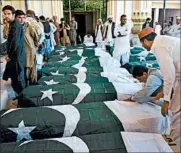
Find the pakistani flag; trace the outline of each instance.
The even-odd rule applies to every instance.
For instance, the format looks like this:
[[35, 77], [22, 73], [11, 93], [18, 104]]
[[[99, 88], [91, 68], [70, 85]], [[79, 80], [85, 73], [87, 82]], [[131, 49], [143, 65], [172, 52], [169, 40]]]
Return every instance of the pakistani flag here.
[[111, 83], [99, 83], [95, 84], [81, 83], [73, 83], [71, 84], [55, 84], [47, 86], [48, 85], [42, 85], [30, 86], [24, 89], [22, 93], [18, 96], [18, 103], [20, 107], [27, 107], [48, 106], [55, 105], [74, 104], [92, 102], [106, 101], [113, 100], [117, 99], [117, 92], [113, 84]]
[[131, 48], [130, 53], [133, 54], [138, 54], [144, 51], [145, 51], [145, 49], [141, 47], [133, 47], [135, 48]]
[[88, 83], [107, 83], [109, 82], [108, 78], [100, 76], [101, 75], [97, 74], [86, 73], [82, 71], [78, 71], [80, 72], [77, 74], [73, 74], [58, 76], [46, 76], [42, 77], [39, 81], [38, 79], [38, 84], [41, 85], [47, 85], [60, 84], [77, 83], [85, 83], [83, 82]]
[[6, 110], [0, 112], [1, 117], [0, 132], [0, 142], [20, 142], [24, 140], [31, 140], [49, 138], [59, 137], [78, 136], [93, 134], [112, 132], [119, 131], [124, 131], [122, 124], [117, 117], [105, 104], [100, 102], [101, 103], [95, 103], [79, 104], [74, 106], [72, 105], [55, 106], [39, 107], [26, 108]]
[[71, 57], [76, 56], [84, 56], [88, 57], [91, 56], [95, 56], [95, 50], [93, 48], [81, 49], [77, 49], [73, 48], [75, 49], [67, 49], [58, 51], [58, 50], [52, 53], [52, 56], [58, 55], [61, 56], [67, 56]]
[[1, 153], [26, 153], [40, 153], [44, 152], [51, 153], [119, 153], [127, 153], [127, 149], [121, 133], [119, 132], [115, 132], [117, 133], [110, 133], [91, 135], [77, 137], [57, 138], [45, 139], [37, 140], [33, 140], [17, 143], [18, 142], [6, 143], [0, 143]]
[[101, 67], [100, 64], [99, 57], [93, 56], [95, 57], [88, 57], [90, 58], [84, 57], [84, 56], [78, 59], [79, 60], [73, 60], [72, 58], [65, 56], [67, 57], [62, 58], [64, 59], [59, 61], [53, 61], [49, 62], [44, 66], [48, 68], [49, 67], [58, 67], [65, 66], [67, 67], [72, 66], [76, 64], [77, 64], [82, 61], [82, 66], [85, 67], [95, 67], [93, 66], [97, 67]]
[[154, 152], [167, 153], [171, 153], [174, 151], [170, 148], [172, 147], [176, 147], [176, 145], [171, 145], [170, 144], [170, 147], [168, 142], [164, 140], [163, 136], [159, 134], [145, 133], [120, 132], [116, 132], [112, 133], [106, 133], [89, 135], [77, 137], [76, 136], [63, 138], [56, 138], [36, 140], [32, 140], [18, 143], [17, 142], [7, 143], [0, 143], [1, 153], [10, 153], [14, 152], [19, 153], [40, 153], [44, 152], [51, 153], [114, 153], [141, 152], [149, 152], [147, 151]]
[[58, 62], [62, 63], [66, 62], [75, 61], [74, 63], [79, 61], [81, 58], [80, 56], [63, 56], [53, 55], [55, 56], [51, 56], [48, 62]]
[[79, 72], [80, 71], [81, 71], [94, 74], [101, 74], [99, 73], [103, 72], [103, 68], [101, 67], [80, 67], [75, 65], [71, 67], [47, 67], [41, 68], [43, 69], [39, 72], [43, 75], [41, 76], [51, 76], [54, 75], [52, 76], [60, 75], [58, 76], [69, 74], [78, 74]]
[[31, 140], [47, 138], [59, 137], [80, 136], [92, 134], [96, 134], [113, 132], [124, 131], [134, 132], [151, 133], [164, 133], [167, 129], [165, 126], [166, 120], [161, 114], [159, 109], [156, 106], [148, 104], [129, 103], [117, 101], [107, 101], [109, 102], [89, 103], [85, 103], [74, 105], [50, 106], [40, 107], [24, 108], [18, 109], [4, 110], [0, 112], [1, 117], [0, 132], [0, 142], [20, 142], [25, 139], [26, 140]]

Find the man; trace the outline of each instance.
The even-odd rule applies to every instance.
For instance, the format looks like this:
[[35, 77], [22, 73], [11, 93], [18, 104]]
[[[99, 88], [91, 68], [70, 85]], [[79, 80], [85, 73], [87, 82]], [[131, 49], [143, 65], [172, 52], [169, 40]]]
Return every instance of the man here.
[[142, 29], [149, 27], [152, 27], [151, 22], [151, 18], [147, 18], [145, 23], [143, 24]]
[[41, 23], [43, 24], [44, 32], [45, 35], [44, 46], [42, 50], [43, 53], [42, 53], [44, 56], [44, 61], [46, 61], [47, 62], [49, 57], [51, 53], [51, 38], [50, 40], [51, 36], [51, 28], [49, 23], [47, 22], [46, 21], [44, 16], [40, 16], [39, 18]]
[[105, 23], [104, 28], [104, 32], [103, 39], [107, 45], [113, 46], [114, 42], [115, 37], [116, 38], [114, 34], [115, 26], [115, 22], [113, 22], [113, 18], [111, 15], [108, 17], [108, 21]]
[[37, 70], [40, 70], [42, 68], [43, 64], [43, 55], [41, 54], [41, 50], [43, 47], [44, 42], [45, 38], [44, 28], [42, 23], [40, 22], [38, 17], [35, 17], [35, 12], [32, 10], [27, 10], [26, 13], [26, 22], [27, 22], [33, 26], [36, 30], [39, 37], [38, 47], [36, 55], [36, 64]]
[[71, 17], [70, 26], [70, 42], [72, 46], [75, 46], [76, 45], [76, 41], [77, 33], [78, 25], [76, 21], [75, 22], [75, 17], [73, 16]]
[[[149, 51], [152, 50], [155, 54], [161, 70], [163, 76], [164, 84], [163, 92], [164, 94], [164, 102], [161, 111], [162, 115], [165, 116], [168, 114], [168, 108], [169, 110], [169, 114], [171, 121], [171, 135], [173, 139], [174, 140], [175, 140], [178, 146], [181, 146], [180, 137], [180, 114], [181, 108], [180, 101], [181, 103], [180, 96], [180, 81], [181, 77], [180, 72], [180, 40], [181, 39], [163, 35], [157, 36], [154, 32], [152, 28], [145, 28], [138, 34], [141, 42], [144, 48], [145, 48]], [[171, 100], [172, 88], [174, 88], [174, 93], [172, 98]]]
[[26, 22], [25, 19], [25, 13], [21, 10], [16, 10], [15, 15], [17, 21], [19, 21], [19, 23], [23, 25], [24, 29], [24, 34], [25, 42], [24, 40], [25, 53], [26, 59], [25, 70], [26, 76], [25, 74], [26, 86], [28, 86], [29, 84], [33, 84], [37, 82], [37, 78], [36, 63], [36, 48], [38, 47], [38, 43], [39, 39], [37, 31], [35, 27], [30, 22]]
[[53, 22], [56, 27], [57, 30], [56, 31], [54, 34], [55, 40], [57, 45], [61, 44], [60, 43], [60, 37], [59, 30], [60, 26], [59, 28], [59, 23], [57, 21], [57, 16], [53, 16]]
[[95, 30], [95, 41], [97, 46], [101, 48], [103, 47], [103, 28], [102, 19], [98, 19], [97, 24]]
[[172, 32], [172, 22], [170, 20], [168, 24], [166, 22], [165, 27], [163, 30], [163, 34], [166, 35], [171, 36], [172, 35], [171, 30]]
[[132, 101], [135, 101], [139, 103], [153, 102], [154, 103], [162, 106], [162, 101], [157, 101], [161, 98], [160, 95], [162, 95], [163, 77], [160, 71], [160, 70], [153, 69], [149, 69], [145, 67], [140, 65], [136, 65], [133, 69], [133, 77], [137, 79], [141, 82], [145, 83], [144, 88], [129, 99]]
[[24, 38], [23, 29], [22, 25], [17, 21], [15, 19], [15, 10], [12, 6], [8, 5], [5, 5], [2, 10], [4, 14], [4, 16], [7, 22], [10, 24], [8, 37], [7, 42], [7, 55], [6, 60], [7, 62], [5, 70], [3, 77], [4, 78], [2, 79], [7, 81], [10, 77], [11, 81], [11, 84], [14, 91], [18, 94], [20, 94], [24, 88], [25, 86], [24, 72], [25, 62], [24, 42]]
[[162, 28], [160, 24], [158, 23], [160, 22], [155, 22], [154, 30], [157, 35], [160, 35], [161, 33]]
[[115, 45], [113, 53], [113, 57], [117, 59], [121, 64], [122, 65], [124, 65], [129, 62], [130, 43], [130, 38], [129, 40], [130, 36], [131, 30], [128, 25], [127, 23], [127, 19], [126, 15], [122, 15], [120, 19], [121, 23], [120, 24], [116, 26], [114, 33], [114, 34], [116, 37], [115, 41]]
[[171, 31], [173, 37], [181, 38], [181, 27], [180, 22], [181, 18], [179, 17], [177, 17], [176, 20], [176, 24], [173, 25]]
[[94, 45], [93, 42], [93, 38], [90, 31], [89, 33], [88, 31], [87, 35], [84, 36], [84, 44], [90, 44]]
[[64, 18], [61, 18], [61, 24], [59, 26], [60, 38], [60, 42], [62, 46], [66, 46], [70, 44], [69, 34], [70, 28], [71, 27], [67, 24], [65, 22]]

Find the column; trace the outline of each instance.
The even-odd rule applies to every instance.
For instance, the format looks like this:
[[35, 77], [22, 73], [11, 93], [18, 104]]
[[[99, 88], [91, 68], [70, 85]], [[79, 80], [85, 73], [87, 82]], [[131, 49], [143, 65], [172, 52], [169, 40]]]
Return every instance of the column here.
[[138, 33], [141, 29], [143, 23], [145, 22], [146, 18], [150, 17], [151, 19], [152, 7], [152, 1], [147, 0], [146, 2], [146, 0], [142, 0], [138, 1], [137, 0], [133, 0], [132, 6], [133, 6], [132, 20], [134, 25], [134, 32]]
[[154, 17], [153, 24], [156, 22], [158, 22], [159, 16], [159, 8], [155, 8], [154, 11]]

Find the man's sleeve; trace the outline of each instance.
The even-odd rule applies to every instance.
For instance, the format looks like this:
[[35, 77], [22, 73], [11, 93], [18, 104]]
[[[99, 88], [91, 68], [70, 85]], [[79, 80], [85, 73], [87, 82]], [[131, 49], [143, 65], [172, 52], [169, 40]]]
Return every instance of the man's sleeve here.
[[78, 28], [78, 23], [76, 21], [76, 29], [75, 30], [79, 29]]
[[[164, 99], [165, 101], [169, 101], [170, 102], [171, 95], [173, 86], [174, 86], [175, 76], [175, 67], [173, 62], [173, 58], [170, 56], [172, 55], [170, 55], [173, 50], [173, 46], [169, 46], [165, 43], [166, 44], [161, 44], [159, 48], [155, 49], [157, 50], [156, 55], [163, 77], [164, 83], [163, 93], [164, 91]], [[166, 46], [163, 46], [164, 45]]]
[[30, 34], [33, 39], [35, 46], [38, 47], [39, 38], [36, 28], [30, 25], [29, 27], [30, 29]]
[[17, 59], [19, 54], [19, 50], [18, 49], [19, 45], [23, 45], [24, 44], [20, 44], [21, 35], [22, 31], [22, 26], [17, 24], [16, 22], [15, 24], [12, 28], [14, 29], [12, 29], [12, 33], [11, 37], [12, 36], [11, 40], [12, 40], [10, 45], [8, 57], [11, 59], [15, 60]]
[[162, 81], [156, 76], [154, 75], [150, 75], [147, 80], [146, 85], [145, 83], [145, 88], [140, 91], [137, 93], [131, 98], [132, 100], [140, 103], [149, 102], [152, 100], [151, 96], [154, 91], [159, 87], [162, 85]]
[[121, 35], [125, 35], [125, 36], [130, 34], [131, 32], [131, 30], [129, 26], [127, 24], [125, 31], [123, 31], [122, 30]]

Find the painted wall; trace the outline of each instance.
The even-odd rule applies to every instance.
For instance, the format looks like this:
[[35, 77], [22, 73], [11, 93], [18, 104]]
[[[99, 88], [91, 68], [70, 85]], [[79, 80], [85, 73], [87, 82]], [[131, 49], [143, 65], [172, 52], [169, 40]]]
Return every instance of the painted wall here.
[[[166, 21], [169, 21], [170, 17], [174, 17], [174, 22], [173, 22], [174, 24], [176, 20], [176, 16], [180, 16], [180, 12], [181, 14], [180, 9], [166, 9]], [[161, 21], [163, 17], [163, 9], [160, 9], [159, 12], [159, 21]]]
[[[60, 18], [64, 17], [63, 16], [63, 4], [62, 0], [29, 0], [28, 3], [28, 9], [34, 10], [36, 14], [36, 15], [41, 16], [39, 15], [44, 15], [46, 17], [53, 17], [51, 16], [56, 15], [58, 18], [60, 22]], [[17, 9], [23, 9], [21, 10], [25, 11], [25, 1], [23, 0], [3, 0], [2, 2], [3, 6], [7, 5], [11, 5]]]

